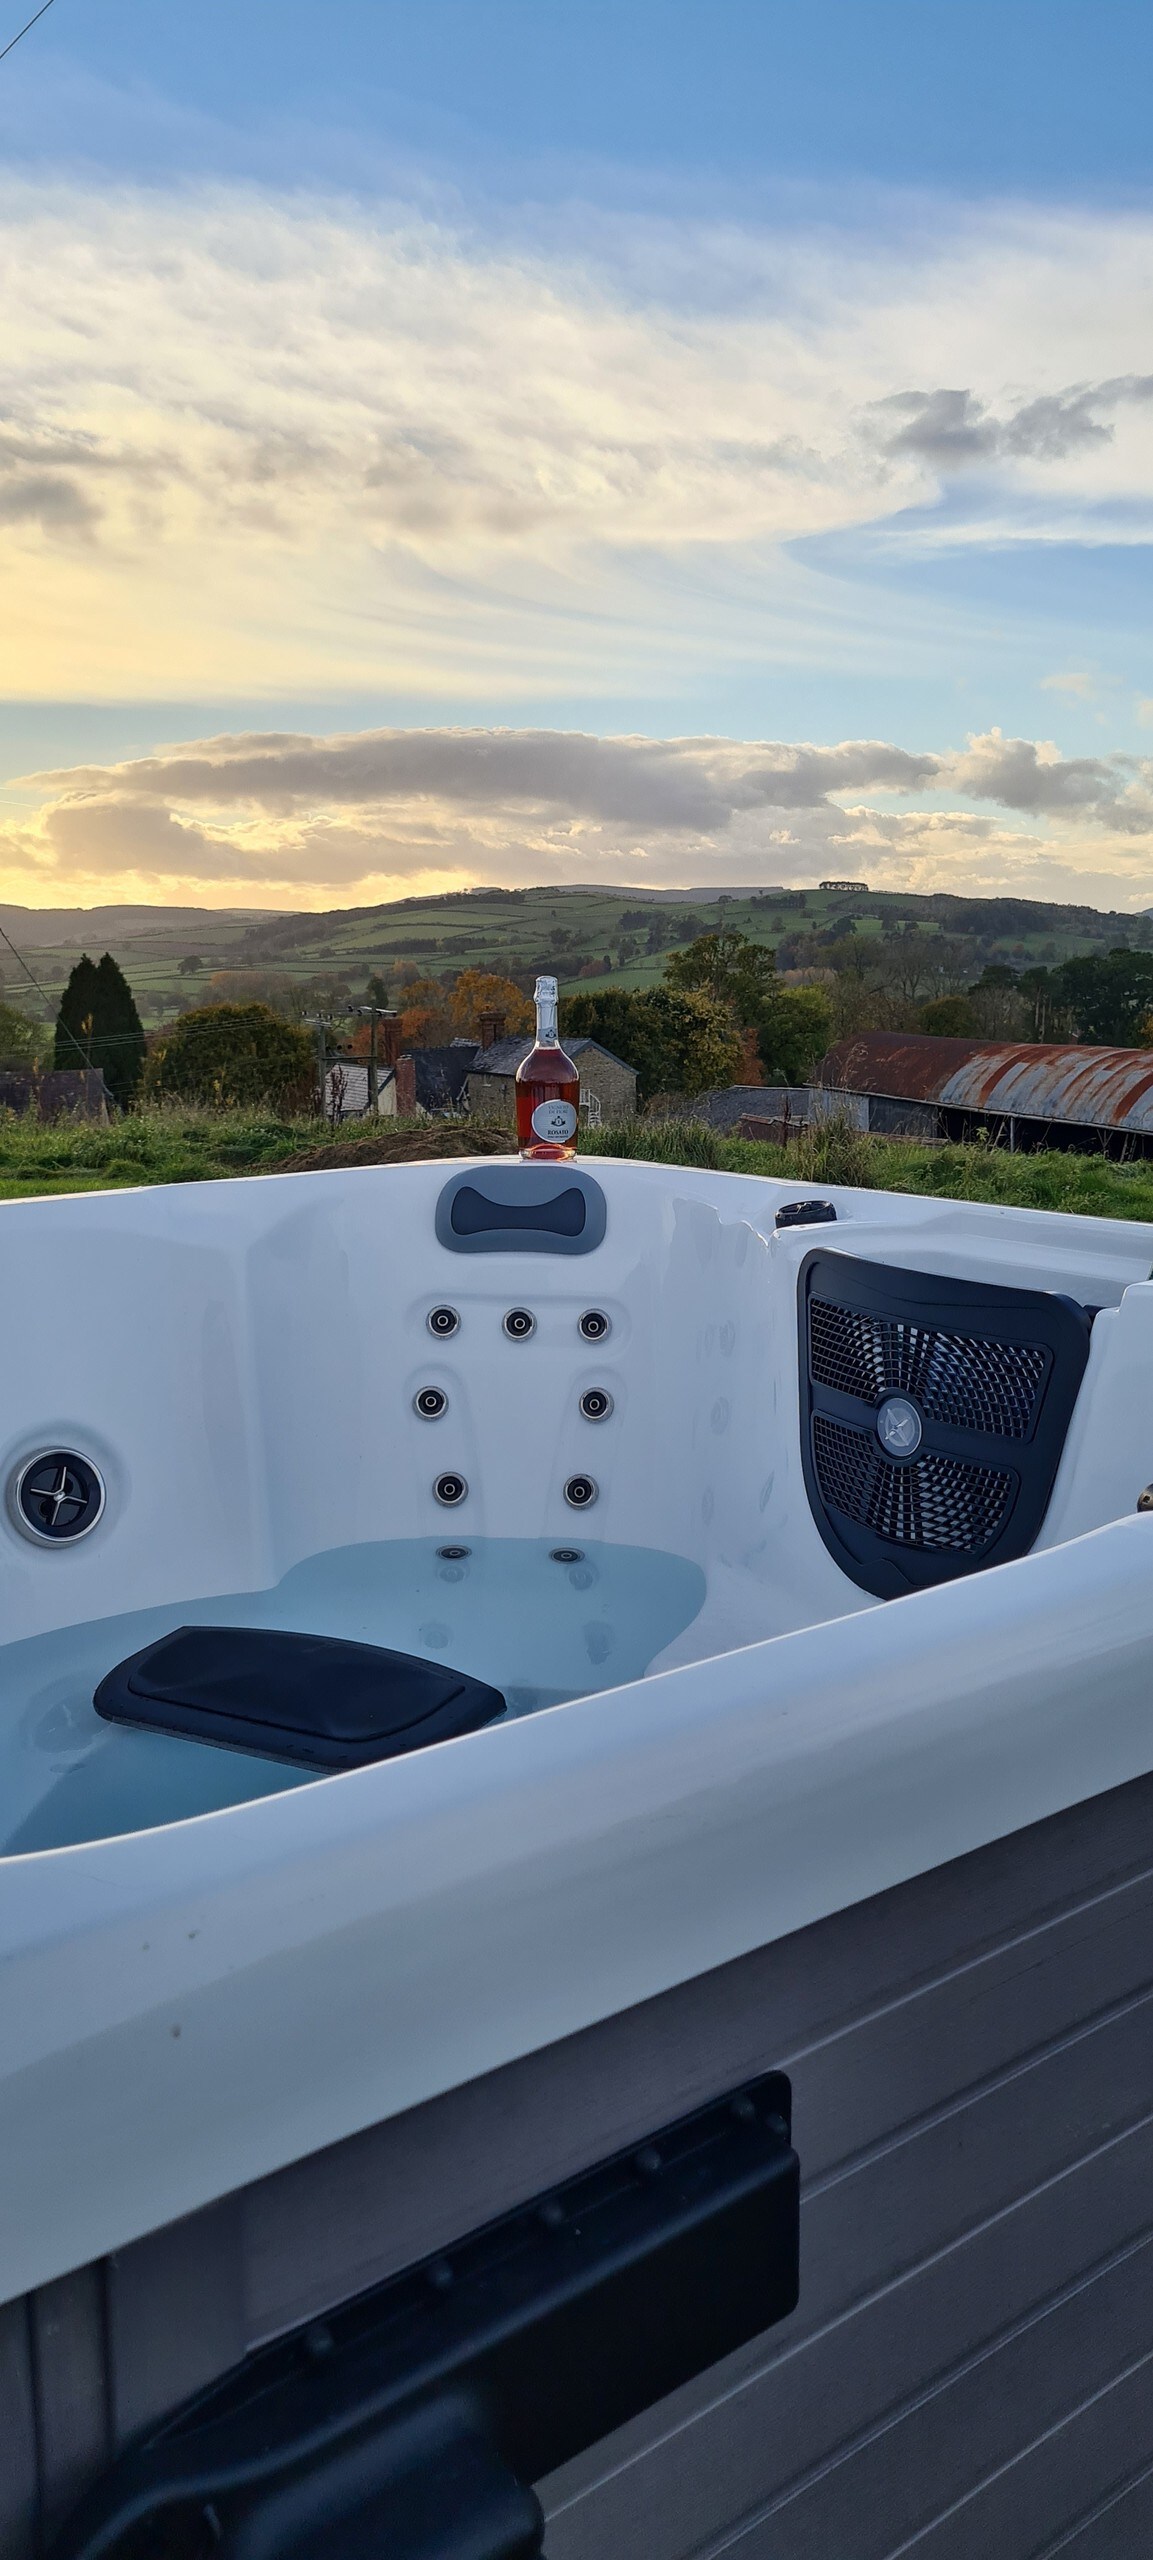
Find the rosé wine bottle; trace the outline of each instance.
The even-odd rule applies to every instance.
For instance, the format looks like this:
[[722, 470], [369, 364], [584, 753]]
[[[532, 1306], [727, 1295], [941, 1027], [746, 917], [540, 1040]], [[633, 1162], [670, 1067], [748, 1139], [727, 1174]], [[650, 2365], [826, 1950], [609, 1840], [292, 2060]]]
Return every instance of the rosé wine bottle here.
[[519, 1153], [524, 1160], [566, 1160], [576, 1154], [579, 1111], [579, 1072], [559, 1043], [557, 980], [543, 975], [536, 980], [536, 1043], [516, 1071], [515, 1086]]

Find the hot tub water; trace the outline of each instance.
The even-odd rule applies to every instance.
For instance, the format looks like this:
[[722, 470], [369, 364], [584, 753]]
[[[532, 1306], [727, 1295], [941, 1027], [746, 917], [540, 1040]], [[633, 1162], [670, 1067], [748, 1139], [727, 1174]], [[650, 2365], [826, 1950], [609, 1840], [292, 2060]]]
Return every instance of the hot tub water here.
[[451, 1664], [502, 1689], [510, 1718], [637, 1679], [697, 1614], [705, 1597], [705, 1576], [697, 1565], [658, 1550], [602, 1545], [575, 1535], [569, 1544], [453, 1535], [450, 1524], [439, 1540], [386, 1541], [335, 1548], [302, 1561], [269, 1590], [180, 1601], [56, 1630], [0, 1647], [0, 1853], [11, 1855], [149, 1828], [311, 1782], [295, 1767], [170, 1736], [110, 1726], [97, 1717], [90, 1702], [97, 1682], [114, 1664], [179, 1624], [218, 1623], [275, 1627], [376, 1643]]

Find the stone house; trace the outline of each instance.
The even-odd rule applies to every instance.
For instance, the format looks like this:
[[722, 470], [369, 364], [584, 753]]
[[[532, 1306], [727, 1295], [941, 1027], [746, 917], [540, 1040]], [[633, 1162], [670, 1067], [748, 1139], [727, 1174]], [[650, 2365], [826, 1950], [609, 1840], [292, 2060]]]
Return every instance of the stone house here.
[[[636, 1113], [637, 1072], [590, 1037], [567, 1038], [563, 1044], [580, 1072], [580, 1111], [587, 1125], [594, 1126], [633, 1117]], [[478, 1118], [513, 1123], [515, 1119], [514, 1081], [517, 1068], [533, 1045], [531, 1037], [496, 1038], [476, 1050], [466, 1084], [468, 1107]]]

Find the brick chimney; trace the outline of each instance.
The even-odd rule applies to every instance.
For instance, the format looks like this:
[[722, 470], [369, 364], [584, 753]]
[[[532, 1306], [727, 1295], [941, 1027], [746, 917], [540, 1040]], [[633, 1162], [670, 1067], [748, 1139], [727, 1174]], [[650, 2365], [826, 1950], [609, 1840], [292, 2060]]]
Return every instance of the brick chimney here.
[[415, 1064], [411, 1055], [406, 1053], [396, 1058], [396, 1094], [397, 1112], [399, 1116], [413, 1116], [416, 1108]]
[[383, 1066], [395, 1068], [400, 1054], [400, 1033], [401, 1017], [398, 1011], [380, 1012], [377, 1024], [377, 1042], [378, 1060]]
[[487, 1050], [504, 1040], [506, 1033], [506, 1015], [504, 1011], [497, 1009], [482, 1010], [479, 1016], [480, 1030], [480, 1043], [482, 1050]]

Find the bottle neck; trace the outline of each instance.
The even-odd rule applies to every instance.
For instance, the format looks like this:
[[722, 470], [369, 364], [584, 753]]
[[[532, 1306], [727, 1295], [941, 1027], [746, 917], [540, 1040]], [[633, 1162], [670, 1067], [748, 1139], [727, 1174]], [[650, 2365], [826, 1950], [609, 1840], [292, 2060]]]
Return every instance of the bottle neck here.
[[558, 1003], [555, 987], [543, 993], [538, 986], [536, 997], [536, 1039], [539, 1046], [555, 1047], [559, 1046]]

